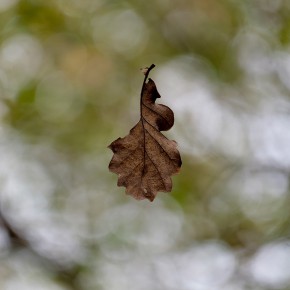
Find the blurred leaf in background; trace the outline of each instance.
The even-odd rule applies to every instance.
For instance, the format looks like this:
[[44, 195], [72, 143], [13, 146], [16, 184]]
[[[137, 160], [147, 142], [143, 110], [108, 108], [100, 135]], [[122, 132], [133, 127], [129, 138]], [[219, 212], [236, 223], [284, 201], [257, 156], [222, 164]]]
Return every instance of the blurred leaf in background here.
[[[0, 0], [0, 260], [0, 288], [4, 290], [77, 290], [168, 289], [203, 290], [290, 289], [289, 190], [290, 156], [290, 4], [289, 0], [216, 1], [212, 0], [154, 1], [54, 0], [50, 1], [28, 0]], [[151, 73], [165, 104], [175, 111], [176, 124], [166, 136], [177, 141], [183, 158], [183, 167], [179, 175], [174, 177], [173, 193], [160, 193], [153, 203], [136, 201], [125, 195], [123, 188], [116, 187], [116, 177], [106, 168], [113, 154], [106, 148], [116, 137], [124, 137], [139, 118], [139, 95], [143, 77], [139, 69], [153, 63], [158, 67]]]

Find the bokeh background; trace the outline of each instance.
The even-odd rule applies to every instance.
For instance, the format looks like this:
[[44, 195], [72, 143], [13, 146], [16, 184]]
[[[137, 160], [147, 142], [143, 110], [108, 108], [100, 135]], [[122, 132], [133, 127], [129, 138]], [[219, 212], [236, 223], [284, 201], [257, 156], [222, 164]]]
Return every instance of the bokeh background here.
[[[290, 197], [289, 193], [290, 161], [290, 0], [191, 0], [121, 1], [89, 0], [0, 0], [0, 289], [5, 290], [203, 290], [245, 290], [290, 289]], [[174, 185], [172, 193], [159, 193], [154, 202], [137, 201], [125, 195], [124, 189], [116, 186], [117, 176], [109, 172], [107, 167], [113, 153], [106, 147], [115, 139], [126, 135], [139, 118], [139, 98], [143, 77], [139, 69], [153, 63], [157, 65], [150, 75], [155, 81], [162, 97], [160, 101], [174, 109], [176, 124], [166, 135], [178, 142], [183, 161], [181, 173], [173, 178]]]

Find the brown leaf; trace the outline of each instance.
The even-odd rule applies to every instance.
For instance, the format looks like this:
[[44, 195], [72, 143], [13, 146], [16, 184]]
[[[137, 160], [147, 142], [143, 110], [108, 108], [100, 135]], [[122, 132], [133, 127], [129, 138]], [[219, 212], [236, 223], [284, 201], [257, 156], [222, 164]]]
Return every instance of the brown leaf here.
[[119, 175], [118, 182], [118, 186], [122, 186], [126, 187], [126, 193], [137, 199], [147, 199], [153, 201], [158, 191], [167, 192], [171, 192], [172, 186], [171, 175], [178, 173], [182, 162], [178, 151], [176, 142], [168, 139], [159, 132], [168, 130], [174, 125], [174, 115], [171, 109], [164, 105], [154, 103], [156, 99], [161, 97], [158, 92], [154, 81], [150, 78], [146, 84], [146, 81], [150, 71], [156, 65], [152, 65], [143, 71], [145, 75], [141, 93], [140, 106], [140, 120], [130, 131], [129, 135], [123, 138], [119, 138], [110, 144], [109, 147], [114, 153], [113, 157], [109, 165], [109, 170]]

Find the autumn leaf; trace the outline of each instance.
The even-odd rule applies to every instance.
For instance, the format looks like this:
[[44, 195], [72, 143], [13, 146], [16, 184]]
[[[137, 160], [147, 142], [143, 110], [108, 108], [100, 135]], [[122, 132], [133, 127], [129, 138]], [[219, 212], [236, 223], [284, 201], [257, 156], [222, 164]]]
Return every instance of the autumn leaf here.
[[170, 192], [172, 189], [172, 184], [171, 175], [178, 173], [182, 163], [177, 147], [177, 142], [168, 139], [159, 131], [165, 131], [170, 129], [174, 123], [174, 115], [171, 109], [164, 105], [155, 103], [156, 99], [161, 97], [153, 80], [149, 78], [146, 83], [150, 70], [156, 66], [153, 63], [151, 66], [142, 71], [145, 75], [141, 92], [140, 105], [140, 120], [130, 131], [129, 135], [123, 138], [119, 138], [111, 143], [108, 147], [112, 150], [114, 154], [109, 166], [109, 170], [119, 175], [118, 186], [122, 186], [126, 187], [126, 193], [140, 200], [145, 198], [153, 201], [158, 191], [165, 192]]

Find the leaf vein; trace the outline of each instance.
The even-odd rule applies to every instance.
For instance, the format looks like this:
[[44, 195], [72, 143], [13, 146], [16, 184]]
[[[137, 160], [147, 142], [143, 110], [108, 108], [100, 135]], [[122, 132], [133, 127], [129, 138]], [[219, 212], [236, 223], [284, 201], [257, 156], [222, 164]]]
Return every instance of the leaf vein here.
[[[155, 143], [159, 145], [159, 146], [162, 150], [167, 156], [171, 161], [176, 160], [173, 158], [171, 158], [167, 151], [163, 148], [163, 147], [151, 134], [145, 127], [144, 129], [155, 142]], [[153, 127], [150, 123], [145, 120], [147, 123]]]
[[164, 188], [166, 188], [166, 186], [164, 182], [163, 178], [157, 166], [153, 160], [151, 158], [147, 152], [146, 150], [146, 154], [149, 159], [155, 168], [158, 173], [158, 174], [160, 177], [162, 181]]
[[119, 166], [125, 162], [129, 157], [139, 149], [138, 145], [136, 148], [131, 151], [130, 152], [124, 159], [120, 161]]
[[[171, 127], [170, 124], [166, 118], [164, 117], [159, 113], [148, 106], [142, 101], [143, 102], [141, 102], [143, 106], [144, 106], [151, 111], [156, 114], [160, 117], [167, 123], [169, 127]], [[143, 119], [143, 114], [142, 117]]]

